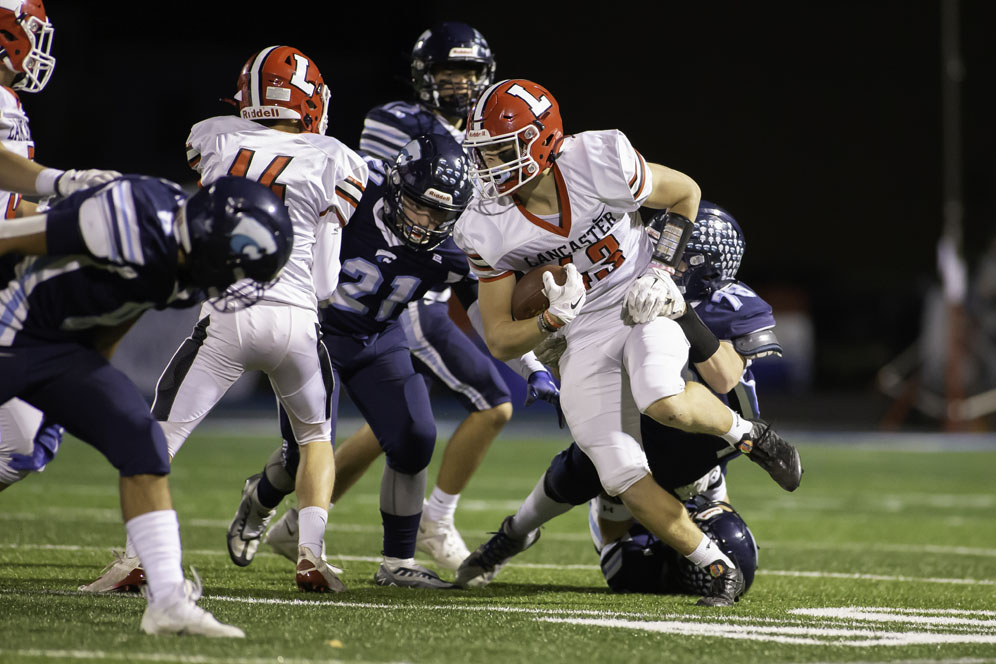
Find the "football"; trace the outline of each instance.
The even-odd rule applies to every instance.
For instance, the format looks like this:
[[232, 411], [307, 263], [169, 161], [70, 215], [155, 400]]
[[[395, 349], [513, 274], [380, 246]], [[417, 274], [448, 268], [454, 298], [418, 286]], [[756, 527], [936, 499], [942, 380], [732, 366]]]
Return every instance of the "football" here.
[[547, 272], [552, 272], [556, 283], [562, 286], [566, 281], [566, 270], [560, 265], [543, 265], [532, 269], [519, 278], [512, 293], [511, 306], [511, 312], [514, 320], [523, 320], [537, 316], [549, 306], [549, 302], [543, 291], [543, 280], [542, 275]]

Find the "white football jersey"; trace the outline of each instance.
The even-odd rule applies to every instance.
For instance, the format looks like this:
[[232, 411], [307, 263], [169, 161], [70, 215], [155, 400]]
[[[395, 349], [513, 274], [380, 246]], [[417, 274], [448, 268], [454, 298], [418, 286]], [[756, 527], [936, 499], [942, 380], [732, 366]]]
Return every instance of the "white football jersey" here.
[[546, 264], [574, 263], [584, 280], [588, 296], [579, 317], [611, 308], [620, 308], [628, 286], [646, 270], [654, 248], [637, 212], [652, 190], [652, 177], [645, 161], [622, 133], [616, 130], [585, 132], [567, 137], [553, 168], [561, 204], [560, 214], [540, 217], [531, 213], [508, 196], [491, 201], [476, 196], [455, 224], [454, 239], [467, 256], [480, 281], [496, 280]]
[[[24, 112], [19, 98], [15, 92], [9, 88], [0, 86], [0, 140], [7, 150], [29, 159], [34, 159], [34, 143], [31, 137], [27, 115]], [[0, 210], [3, 214], [3, 218], [13, 218], [17, 207], [21, 199], [19, 194], [10, 192], [0, 191]]]
[[[316, 281], [320, 281], [320, 291], [334, 289], [338, 271], [338, 233], [351, 217], [366, 185], [368, 174], [367, 165], [358, 154], [333, 137], [311, 133], [288, 133], [268, 128], [256, 122], [233, 116], [209, 118], [193, 126], [187, 141], [188, 162], [201, 176], [201, 184], [208, 184], [225, 175], [243, 176], [268, 186], [281, 196], [287, 206], [294, 231], [294, 241], [291, 255], [277, 282], [267, 289], [262, 299], [313, 309], [317, 308]], [[320, 236], [320, 243], [323, 265], [315, 266], [315, 244]]]

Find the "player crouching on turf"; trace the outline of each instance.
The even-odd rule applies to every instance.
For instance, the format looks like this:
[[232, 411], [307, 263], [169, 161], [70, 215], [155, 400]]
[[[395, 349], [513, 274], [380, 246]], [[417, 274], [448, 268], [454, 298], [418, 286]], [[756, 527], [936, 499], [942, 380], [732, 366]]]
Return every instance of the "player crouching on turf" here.
[[169, 460], [164, 434], [135, 385], [108, 362], [116, 345], [142, 312], [151, 308], [185, 308], [219, 296], [219, 305], [246, 306], [257, 301], [263, 287], [277, 277], [290, 255], [292, 230], [285, 206], [269, 188], [242, 178], [223, 177], [187, 199], [179, 185], [156, 178], [126, 175], [107, 184], [77, 192], [44, 213], [0, 223], [0, 307], [8, 313], [0, 319], [0, 404], [19, 396], [76, 437], [98, 449], [119, 471], [122, 512], [129, 537], [133, 540], [146, 574], [148, 605], [140, 623], [143, 631], [152, 634], [194, 634], [223, 637], [244, 637], [242, 629], [223, 624], [195, 604], [201, 593], [200, 580], [184, 581], [179, 530], [168, 487]]
[[[506, 518], [496, 534], [466, 559], [458, 571], [457, 582], [470, 588], [488, 585], [511, 557], [531, 546], [539, 537], [539, 526], [576, 505], [592, 503], [590, 523], [596, 550], [600, 552], [603, 572], [610, 587], [618, 592], [689, 593], [711, 596], [716, 579], [668, 546], [635, 521], [620, 500], [605, 495], [594, 465], [575, 442], [555, 458], [516, 514]], [[745, 247], [742, 231], [734, 218], [719, 206], [702, 200], [676, 279], [689, 308], [677, 321], [690, 341], [688, 379], [708, 385], [719, 398], [746, 419], [758, 418], [755, 382], [749, 366], [752, 360], [781, 353], [771, 307], [750, 288], [735, 279]], [[752, 583], [757, 557], [752, 535], [732, 508], [713, 508], [729, 502], [725, 480], [726, 464], [741, 454], [719, 437], [688, 433], [662, 425], [643, 415], [639, 421], [643, 445], [654, 480], [676, 499], [685, 502], [693, 521], [739, 568], [745, 582], [729, 603]], [[555, 367], [566, 344], [561, 334], [546, 338], [536, 351], [544, 363]]]

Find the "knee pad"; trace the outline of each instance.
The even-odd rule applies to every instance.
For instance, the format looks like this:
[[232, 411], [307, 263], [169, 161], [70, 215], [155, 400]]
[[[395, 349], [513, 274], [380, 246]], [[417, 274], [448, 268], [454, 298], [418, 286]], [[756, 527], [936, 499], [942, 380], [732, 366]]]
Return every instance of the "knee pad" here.
[[586, 503], [601, 492], [602, 487], [593, 464], [574, 442], [570, 447], [554, 457], [544, 476], [544, 489], [549, 497], [559, 502], [577, 505]]

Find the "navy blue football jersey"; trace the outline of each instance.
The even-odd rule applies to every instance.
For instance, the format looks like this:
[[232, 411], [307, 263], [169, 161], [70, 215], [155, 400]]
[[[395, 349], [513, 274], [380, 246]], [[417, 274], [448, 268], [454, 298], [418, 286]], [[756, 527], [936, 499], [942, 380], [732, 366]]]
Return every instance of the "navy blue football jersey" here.
[[322, 309], [323, 326], [337, 332], [362, 337], [379, 333], [396, 320], [409, 302], [420, 299], [427, 291], [465, 280], [473, 280], [466, 257], [450, 237], [432, 251], [416, 251], [403, 243], [391, 229], [382, 200], [387, 192], [384, 167], [375, 160], [367, 160], [371, 168], [367, 188], [350, 222], [343, 231], [340, 253], [341, 267], [339, 282], [330, 305]]
[[359, 146], [359, 153], [392, 162], [403, 146], [416, 137], [424, 134], [452, 136], [459, 144], [464, 139], [464, 131], [451, 126], [445, 119], [417, 104], [398, 101], [375, 107], [369, 111], [365, 118]]
[[[644, 446], [653, 475], [661, 486], [672, 489], [684, 486], [700, 478], [720, 462], [727, 460], [740, 453], [719, 438], [702, 434], [693, 434], [662, 426], [648, 417], [641, 417], [641, 430]], [[771, 306], [746, 285], [738, 281], [733, 281], [712, 293], [709, 298], [692, 304], [705, 325], [721, 340], [732, 340], [756, 332], [773, 328], [775, 323]], [[759, 414], [754, 377], [748, 366], [739, 383], [728, 395], [717, 395], [742, 416], [755, 419]], [[704, 383], [697, 375], [688, 377]]]
[[27, 257], [0, 266], [0, 347], [49, 341], [72, 341], [88, 344], [96, 328], [115, 326], [132, 319], [149, 308], [190, 307], [202, 299], [200, 291], [180, 291], [177, 281], [177, 241], [173, 233], [174, 216], [186, 197], [178, 185], [155, 177], [125, 176], [106, 185], [78, 192], [57, 204], [47, 212], [46, 233], [48, 255]]

